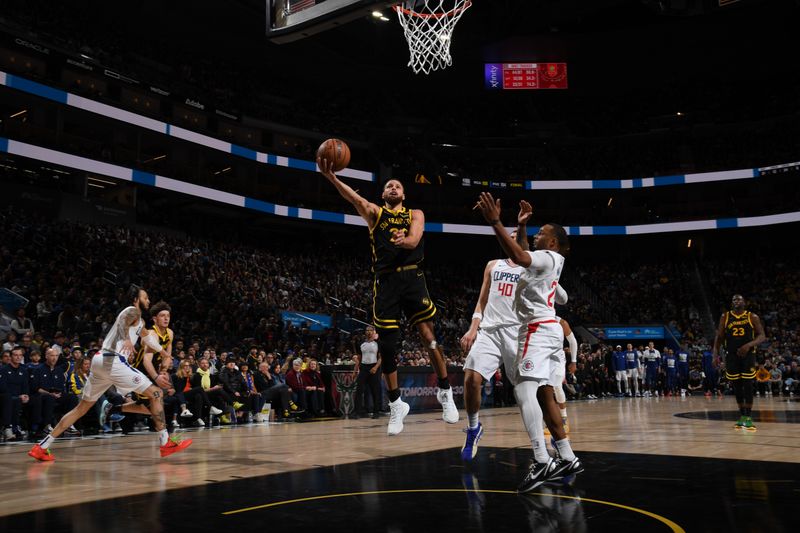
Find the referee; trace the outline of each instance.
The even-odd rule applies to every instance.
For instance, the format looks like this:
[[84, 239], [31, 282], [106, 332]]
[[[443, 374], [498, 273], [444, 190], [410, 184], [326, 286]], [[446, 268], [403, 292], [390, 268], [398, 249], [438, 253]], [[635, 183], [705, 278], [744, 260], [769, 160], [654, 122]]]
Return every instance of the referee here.
[[356, 416], [360, 416], [363, 412], [363, 407], [366, 390], [370, 391], [373, 406], [372, 419], [378, 419], [381, 405], [381, 398], [379, 376], [378, 372], [381, 366], [381, 360], [379, 354], [378, 337], [373, 326], [366, 327], [366, 340], [360, 346], [360, 351], [361, 355], [358, 361], [354, 372], [357, 373], [357, 382], [355, 412]]

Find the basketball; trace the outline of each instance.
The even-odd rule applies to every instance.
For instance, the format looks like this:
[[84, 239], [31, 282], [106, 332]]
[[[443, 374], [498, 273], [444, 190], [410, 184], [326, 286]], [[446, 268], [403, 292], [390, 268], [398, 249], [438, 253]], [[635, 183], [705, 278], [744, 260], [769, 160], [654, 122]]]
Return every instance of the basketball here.
[[333, 163], [333, 171], [340, 171], [347, 167], [350, 161], [350, 150], [348, 146], [344, 141], [337, 139], [326, 139], [319, 147], [317, 151], [317, 157], [321, 159], [323, 158]]

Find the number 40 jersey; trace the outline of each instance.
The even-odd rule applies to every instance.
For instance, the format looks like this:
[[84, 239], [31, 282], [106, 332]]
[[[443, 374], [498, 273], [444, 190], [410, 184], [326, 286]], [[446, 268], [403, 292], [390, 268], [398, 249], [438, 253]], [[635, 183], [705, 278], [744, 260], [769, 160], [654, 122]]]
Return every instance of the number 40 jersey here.
[[483, 319], [481, 323], [481, 329], [485, 329], [506, 326], [519, 325], [518, 320], [513, 310], [513, 303], [516, 296], [517, 285], [524, 268], [513, 263], [507, 259], [501, 259], [496, 261], [490, 273], [490, 281], [488, 298], [486, 307], [483, 311]]

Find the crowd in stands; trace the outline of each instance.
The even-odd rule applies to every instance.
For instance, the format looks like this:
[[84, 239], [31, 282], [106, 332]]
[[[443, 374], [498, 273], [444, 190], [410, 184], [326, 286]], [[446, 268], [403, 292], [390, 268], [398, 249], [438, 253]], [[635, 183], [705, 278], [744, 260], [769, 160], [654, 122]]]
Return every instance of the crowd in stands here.
[[[327, 394], [330, 385], [318, 368], [350, 363], [362, 340], [359, 329], [370, 320], [371, 294], [367, 254], [341, 246], [321, 246], [319, 242], [267, 243], [259, 247], [178, 236], [171, 232], [45, 220], [30, 212], [14, 208], [0, 216], [0, 287], [28, 299], [27, 304], [1, 316], [3, 425], [16, 436], [22, 413], [33, 436], [76, 402], [85, 381], [87, 363], [123, 306], [124, 290], [132, 283], [144, 284], [154, 301], [162, 299], [171, 304], [175, 337], [172, 362], [166, 369], [173, 382], [170, 412], [178, 425], [197, 425], [218, 421], [234, 423], [256, 419], [268, 402], [279, 417], [318, 416], [335, 413]], [[611, 261], [577, 264], [564, 286], [575, 286], [571, 306], [563, 312], [575, 325], [597, 323], [665, 323], [684, 347], [659, 346], [661, 359], [648, 381], [644, 363], [638, 391], [663, 394], [699, 391], [710, 393], [727, 390], [723, 372], [709, 363], [712, 333], [702, 324], [688, 262]], [[765, 322], [767, 341], [762, 348], [761, 391], [781, 394], [798, 393], [800, 346], [798, 335], [800, 280], [797, 259], [756, 263], [709, 261], [700, 266], [715, 291], [709, 298], [725, 307], [734, 291], [752, 295], [752, 307]], [[438, 309], [436, 332], [450, 365], [462, 366], [465, 356], [458, 347], [458, 338], [466, 332], [479, 281], [472, 271], [445, 264], [428, 265], [428, 281]], [[612, 359], [615, 348], [603, 342], [581, 353], [576, 373], [568, 375], [567, 386], [571, 398], [604, 397], [618, 393]], [[413, 328], [405, 329], [399, 364], [428, 367], [431, 363]], [[330, 314], [334, 327], [317, 331], [310, 322], [296, 324], [283, 320], [282, 311]], [[113, 421], [101, 402], [95, 413], [99, 430]], [[687, 355], [678, 375], [669, 377], [682, 351]], [[108, 405], [119, 406], [125, 399], [109, 395]], [[759, 285], [764, 278], [772, 281], [767, 289]]]

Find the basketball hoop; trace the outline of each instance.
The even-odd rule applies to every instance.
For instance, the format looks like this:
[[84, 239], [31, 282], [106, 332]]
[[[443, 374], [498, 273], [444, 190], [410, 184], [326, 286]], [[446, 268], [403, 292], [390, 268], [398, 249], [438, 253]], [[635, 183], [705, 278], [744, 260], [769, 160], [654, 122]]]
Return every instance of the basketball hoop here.
[[393, 6], [404, 32], [409, 47], [410, 59], [408, 64], [416, 74], [422, 72], [427, 74], [435, 70], [446, 68], [452, 64], [452, 58], [450, 54], [450, 47], [453, 31], [455, 26], [463, 14], [472, 4], [472, 0], [409, 0]]

